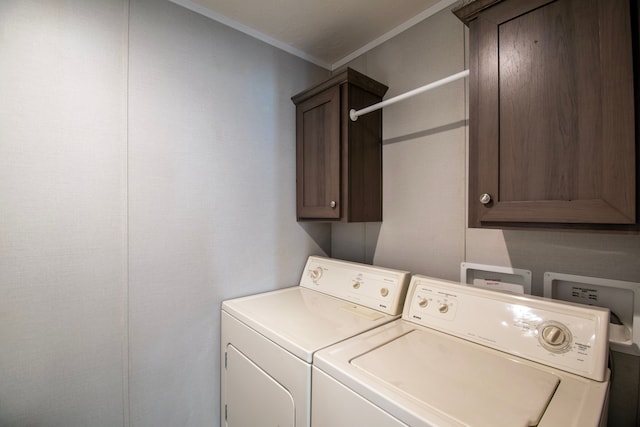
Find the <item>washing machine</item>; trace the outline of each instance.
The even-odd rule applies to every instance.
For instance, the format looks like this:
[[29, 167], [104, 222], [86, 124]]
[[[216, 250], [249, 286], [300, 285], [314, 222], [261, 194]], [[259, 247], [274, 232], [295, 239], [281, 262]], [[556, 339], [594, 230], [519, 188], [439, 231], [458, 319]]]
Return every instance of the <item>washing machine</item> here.
[[411, 281], [402, 318], [317, 352], [313, 357], [312, 426], [317, 427], [333, 427], [369, 425], [379, 427], [440, 427], [449, 426], [497, 427], [501, 426], [582, 427], [605, 425], [610, 371], [607, 366], [609, 310], [477, 288], [424, 276], [414, 276]]
[[410, 278], [409, 272], [320, 257], [310, 256], [306, 262], [299, 285], [275, 291], [224, 301], [221, 313], [221, 425], [233, 427], [284, 426], [310, 426], [311, 370], [313, 355], [316, 351], [399, 318], [401, 314]]

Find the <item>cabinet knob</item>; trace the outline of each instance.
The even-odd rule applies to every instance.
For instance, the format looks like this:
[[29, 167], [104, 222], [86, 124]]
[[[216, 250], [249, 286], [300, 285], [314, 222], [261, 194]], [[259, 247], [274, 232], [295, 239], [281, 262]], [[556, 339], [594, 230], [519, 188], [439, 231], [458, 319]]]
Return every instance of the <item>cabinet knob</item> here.
[[335, 201], [331, 201], [329, 204], [329, 205], [331, 208], [335, 208], [337, 204]]
[[481, 195], [479, 201], [484, 205], [486, 205], [491, 202], [491, 196], [487, 193], [485, 193]]

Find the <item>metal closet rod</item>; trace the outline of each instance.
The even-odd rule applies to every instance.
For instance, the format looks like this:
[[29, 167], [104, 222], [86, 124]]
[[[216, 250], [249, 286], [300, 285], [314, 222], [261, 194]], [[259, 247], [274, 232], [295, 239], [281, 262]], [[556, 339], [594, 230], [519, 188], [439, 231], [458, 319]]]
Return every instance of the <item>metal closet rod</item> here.
[[452, 75], [402, 94], [359, 110], [351, 109], [350, 112], [350, 117], [352, 121], [356, 121], [359, 116], [360, 116], [406, 99], [435, 88], [466, 77], [470, 74], [468, 69]]

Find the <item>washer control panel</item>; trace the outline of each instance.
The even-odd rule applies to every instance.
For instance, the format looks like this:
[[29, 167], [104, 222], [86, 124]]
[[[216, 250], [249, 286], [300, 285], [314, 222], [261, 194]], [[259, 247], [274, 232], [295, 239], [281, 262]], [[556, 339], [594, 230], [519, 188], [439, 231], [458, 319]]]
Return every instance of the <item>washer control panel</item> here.
[[603, 308], [566, 303], [530, 296], [517, 295], [470, 287], [463, 284], [421, 276], [412, 277], [402, 319], [524, 358], [599, 381], [604, 381], [607, 362], [609, 310]]
[[397, 315], [401, 314], [410, 278], [409, 272], [398, 270], [315, 256], [310, 256], [302, 273], [300, 286], [315, 290], [351, 302], [392, 315]]

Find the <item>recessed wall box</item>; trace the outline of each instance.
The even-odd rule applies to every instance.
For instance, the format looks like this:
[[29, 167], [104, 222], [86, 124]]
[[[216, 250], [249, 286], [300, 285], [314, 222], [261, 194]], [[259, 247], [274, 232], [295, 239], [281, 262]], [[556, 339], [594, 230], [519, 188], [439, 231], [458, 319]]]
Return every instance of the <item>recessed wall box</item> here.
[[463, 262], [461, 265], [461, 282], [472, 286], [499, 291], [521, 294], [531, 294], [531, 271], [529, 270], [498, 266], [470, 263]]
[[609, 334], [610, 348], [619, 352], [636, 355], [640, 355], [640, 283], [566, 274], [550, 272], [545, 272], [544, 277], [544, 297], [558, 299], [570, 302], [609, 308], [611, 312], [611, 317], [609, 327]]

